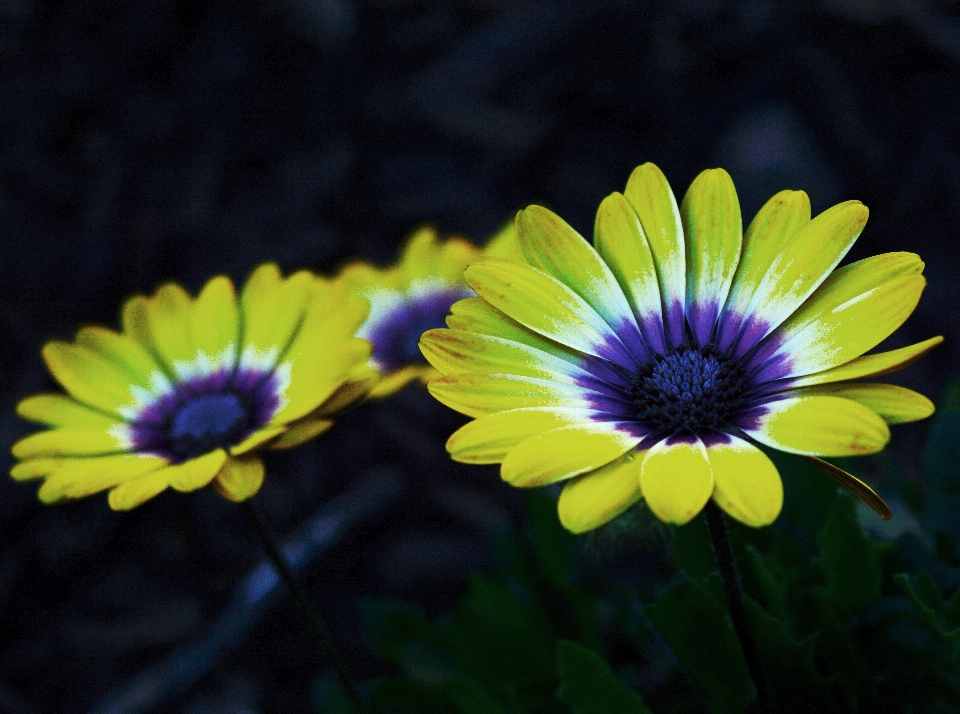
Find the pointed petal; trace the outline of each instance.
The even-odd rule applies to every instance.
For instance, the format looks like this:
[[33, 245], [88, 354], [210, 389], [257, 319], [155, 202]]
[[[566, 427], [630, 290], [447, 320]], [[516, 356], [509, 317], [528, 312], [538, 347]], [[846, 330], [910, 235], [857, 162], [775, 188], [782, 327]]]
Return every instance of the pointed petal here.
[[778, 472], [772, 461], [760, 450], [744, 440], [728, 435], [729, 440], [709, 445], [707, 452], [715, 481], [713, 500], [732, 517], [748, 526], [759, 527], [771, 524], [779, 515], [783, 502], [783, 485]]
[[640, 483], [640, 471], [645, 452], [630, 450], [618, 459], [594, 471], [572, 479], [565, 483], [558, 502], [558, 513], [562, 525], [570, 531], [578, 534], [592, 530], [614, 519], [641, 498]]
[[169, 475], [166, 468], [161, 470], [141, 477], [112, 489], [108, 496], [108, 502], [111, 509], [117, 511], [125, 511], [133, 509], [162, 492], [169, 486]]
[[634, 170], [629, 179], [624, 194], [633, 207], [640, 221], [649, 245], [656, 268], [661, 291], [666, 338], [670, 347], [678, 347], [684, 341], [684, 307], [686, 300], [686, 261], [683, 229], [679, 209], [674, 195], [665, 177], [658, 167], [651, 163], [645, 163]]
[[[754, 298], [771, 270], [789, 246], [789, 242], [796, 233], [810, 221], [810, 204], [806, 192], [785, 190], [776, 194], [761, 208], [748, 227], [744, 236], [742, 254], [718, 328], [717, 349], [723, 353], [736, 343], [742, 330], [752, 334], [749, 323], [751, 316], [751, 304], [759, 304]], [[763, 334], [768, 331], [764, 325]]]
[[789, 381], [791, 387], [808, 386], [885, 375], [895, 372], [910, 366], [921, 359], [936, 346], [943, 342], [943, 336], [937, 336], [916, 344], [886, 352], [862, 356], [836, 367]]
[[264, 480], [265, 470], [262, 460], [256, 456], [248, 456], [240, 458], [231, 457], [224, 464], [212, 482], [213, 489], [220, 495], [228, 500], [235, 502], [242, 502], [254, 496], [259, 490]]
[[106, 430], [120, 424], [119, 420], [100, 411], [91, 408], [62, 394], [51, 393], [34, 395], [19, 402], [16, 409], [18, 416], [27, 420], [60, 427], [92, 428]]
[[825, 281], [859, 236], [868, 218], [868, 209], [857, 201], [847, 201], [825, 211], [809, 222], [790, 239], [784, 251], [776, 258], [758, 288], [748, 312], [756, 323], [738, 346], [738, 354], [745, 354], [747, 350], [786, 319]]
[[428, 390], [438, 401], [453, 409], [469, 416], [476, 417], [496, 412], [527, 407], [570, 407], [584, 409], [590, 406], [585, 396], [585, 389], [540, 379], [512, 375], [470, 374], [445, 375], [428, 383]]
[[878, 414], [889, 424], [906, 423], [926, 419], [936, 411], [933, 402], [923, 395], [912, 390], [896, 385], [873, 383], [836, 383], [805, 388], [797, 391], [798, 395], [816, 395], [840, 397], [853, 400], [869, 408]]
[[430, 365], [413, 364], [402, 367], [387, 374], [375, 381], [366, 398], [372, 400], [378, 400], [392, 396], [411, 383], [418, 380], [425, 384], [431, 379], [440, 376], [439, 372]]
[[501, 478], [516, 487], [531, 487], [545, 485], [597, 469], [613, 461], [638, 444], [642, 438], [619, 428], [613, 422], [588, 422], [557, 428], [531, 436], [509, 451], [501, 466]]
[[533, 205], [520, 212], [517, 219], [517, 226], [519, 245], [528, 263], [552, 276], [575, 292], [599, 315], [624, 343], [642, 358], [646, 355], [632, 310], [619, 284], [608, 266], [589, 243], [556, 214], [543, 207]]
[[866, 484], [852, 475], [830, 463], [814, 456], [800, 456], [816, 467], [835, 481], [845, 489], [872, 509], [884, 520], [892, 520], [892, 513], [888, 505]]
[[636, 361], [610, 327], [590, 305], [570, 288], [544, 272], [527, 265], [489, 259], [470, 265], [465, 272], [465, 280], [481, 297], [523, 325], [551, 339], [583, 352], [629, 364]]
[[676, 525], [686, 524], [698, 514], [709, 499], [714, 489], [714, 477], [704, 444], [698, 437], [689, 439], [672, 438], [661, 441], [648, 450], [642, 464], [639, 483], [644, 500], [656, 516], [662, 521]]
[[742, 224], [739, 203], [733, 183], [728, 173], [722, 169], [711, 169], [699, 174], [686, 193], [680, 210], [686, 242], [686, 317], [694, 336], [702, 346], [710, 341], [721, 308], [725, 302], [740, 258], [742, 239]]
[[770, 403], [758, 408], [754, 418], [740, 425], [755, 440], [770, 447], [791, 453], [821, 456], [850, 456], [874, 453], [881, 450], [890, 439], [889, 427], [876, 412], [854, 401], [837, 397], [816, 395], [791, 397]]
[[447, 442], [446, 447], [453, 460], [466, 463], [488, 464], [502, 462], [512, 448], [529, 437], [564, 426], [590, 422], [590, 411], [583, 409], [559, 408], [521, 408], [502, 411], [480, 417], [463, 426], [451, 435]]
[[750, 359], [752, 364], [765, 364], [759, 372], [758, 382], [819, 372], [844, 364], [873, 348], [898, 328], [913, 311], [926, 284], [925, 279], [906, 262], [907, 274], [882, 282], [885, 276], [884, 261], [867, 259], [837, 271], [779, 328], [773, 332]]
[[44, 456], [79, 456], [102, 455], [125, 451], [126, 445], [123, 440], [103, 429], [74, 427], [62, 427], [34, 433], [14, 443], [11, 452], [14, 458], [22, 460]]
[[276, 450], [293, 448], [309, 441], [321, 435], [334, 425], [334, 421], [327, 419], [304, 418], [293, 423], [276, 439], [269, 444], [269, 448]]
[[[77, 458], [66, 458], [48, 462], [47, 466], [51, 468], [37, 495], [43, 503], [53, 503], [68, 499], [82, 498], [106, 489], [114, 487], [153, 472], [164, 469], [168, 463], [164, 460], [156, 457], [136, 454], [118, 454], [114, 455]], [[28, 460], [25, 464], [35, 463]]]
[[595, 241], [596, 249], [608, 265], [626, 296], [645, 340], [650, 349], [660, 354], [666, 353], [660, 288], [652, 253], [641, 224], [632, 206], [622, 194], [614, 193], [605, 198], [598, 210], [595, 222]]
[[179, 491], [187, 492], [196, 490], [208, 485], [223, 465], [227, 458], [226, 452], [222, 449], [217, 449], [208, 453], [180, 464], [170, 466], [165, 469], [170, 486]]

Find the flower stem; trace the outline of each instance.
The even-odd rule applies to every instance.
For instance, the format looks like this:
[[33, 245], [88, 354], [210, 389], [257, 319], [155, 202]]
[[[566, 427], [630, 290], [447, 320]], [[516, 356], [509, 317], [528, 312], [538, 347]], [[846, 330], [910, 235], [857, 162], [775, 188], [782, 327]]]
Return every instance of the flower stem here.
[[250, 522], [260, 539], [278, 574], [296, 603], [301, 616], [317, 641], [324, 657], [333, 669], [340, 684], [358, 712], [362, 710], [362, 699], [356, 686], [348, 674], [342, 659], [335, 646], [328, 627], [295, 577], [275, 538], [257, 507], [248, 499], [241, 504]]
[[757, 690], [757, 710], [766, 714], [771, 714], [773, 710], [765, 678], [763, 674], [757, 649], [750, 628], [746, 608], [744, 603], [742, 587], [723, 513], [711, 499], [704, 508], [704, 514], [721, 579], [732, 623], [741, 646], [749, 671]]

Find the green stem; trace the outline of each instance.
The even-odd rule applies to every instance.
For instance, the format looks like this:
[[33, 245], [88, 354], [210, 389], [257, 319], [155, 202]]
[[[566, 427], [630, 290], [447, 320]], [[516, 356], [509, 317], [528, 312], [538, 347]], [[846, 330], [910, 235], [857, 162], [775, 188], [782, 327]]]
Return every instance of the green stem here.
[[317, 641], [324, 657], [333, 669], [340, 684], [358, 712], [362, 710], [362, 699], [357, 688], [347, 672], [343, 661], [335, 646], [328, 627], [311, 602], [307, 594], [297, 581], [275, 538], [262, 515], [250, 499], [241, 503], [246, 514], [269, 556], [278, 574], [296, 603], [301, 616]]
[[768, 688], [762, 670], [759, 655], [751, 631], [743, 598], [743, 591], [723, 513], [711, 499], [706, 505], [703, 511], [720, 575], [732, 623], [740, 643], [749, 671], [757, 690], [757, 709], [765, 714], [772, 714], [773, 710]]

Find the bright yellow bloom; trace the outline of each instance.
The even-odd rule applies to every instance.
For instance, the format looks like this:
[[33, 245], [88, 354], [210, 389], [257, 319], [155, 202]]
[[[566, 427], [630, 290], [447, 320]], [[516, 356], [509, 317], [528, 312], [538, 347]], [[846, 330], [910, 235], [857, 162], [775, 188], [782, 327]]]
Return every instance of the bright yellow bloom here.
[[454, 304], [447, 328], [425, 333], [420, 348], [442, 376], [429, 382], [430, 392], [443, 403], [476, 419], [451, 435], [447, 447], [456, 461], [500, 464], [503, 479], [523, 488], [565, 481], [558, 505], [561, 522], [573, 532], [585, 532], [610, 520], [642, 498], [661, 520], [679, 525], [690, 521], [711, 498], [732, 517], [753, 527], [773, 523], [782, 507], [782, 482], [772, 462], [755, 444], [806, 456], [887, 517], [890, 511], [864, 483], [815, 457], [867, 454], [881, 450], [889, 439], [888, 424], [924, 419], [934, 411], [928, 398], [899, 386], [848, 381], [887, 374], [910, 364], [943, 340], [939, 337], [891, 352], [862, 356], [896, 330], [912, 312], [925, 285], [920, 257], [910, 253], [884, 254], [835, 269], [865, 226], [868, 210], [856, 200], [842, 203], [811, 219], [809, 199], [803, 191], [783, 191], [767, 202], [743, 234], [738, 199], [729, 175], [720, 169], [701, 172], [679, 206], [659, 168], [649, 163], [634, 170], [624, 193], [612, 193], [598, 208], [593, 247], [554, 213], [534, 205], [517, 214], [516, 229], [525, 264], [485, 258], [466, 269], [466, 281], [478, 296]]
[[411, 236], [398, 263], [385, 269], [378, 269], [365, 262], [357, 262], [346, 266], [341, 274], [357, 294], [369, 300], [371, 307], [369, 316], [357, 334], [371, 341], [374, 347], [370, 363], [383, 377], [369, 396], [374, 399], [394, 394], [415, 379], [424, 383], [438, 374], [423, 358], [418, 347], [419, 336], [426, 330], [444, 325], [444, 319], [453, 302], [475, 294], [464, 282], [463, 272], [467, 265], [481, 255], [485, 255], [522, 260], [515, 242], [512, 222], [496, 234], [482, 250], [463, 238], [453, 237], [441, 242], [436, 230], [429, 226], [422, 227]]
[[189, 492], [211, 484], [225, 498], [240, 502], [257, 493], [264, 478], [264, 464], [254, 452], [261, 447], [289, 449], [329, 429], [333, 413], [367, 395], [378, 376], [365, 365], [372, 350], [368, 341], [353, 336], [369, 310], [365, 301], [350, 295], [343, 282], [322, 280], [305, 270], [284, 278], [275, 264], [263, 264], [252, 273], [238, 298], [231, 280], [223, 275], [210, 280], [195, 299], [176, 283], [163, 284], [152, 297], [136, 296], [127, 301], [121, 313], [122, 333], [94, 325], [79, 329], [74, 342], [51, 341], [41, 350], [47, 366], [68, 394], [41, 394], [26, 398], [17, 406], [20, 417], [52, 427], [19, 440], [11, 450], [18, 462], [10, 472], [15, 480], [44, 479], [38, 494], [43, 503], [52, 503], [109, 490], [109, 505], [116, 510], [131, 509], [170, 487]]

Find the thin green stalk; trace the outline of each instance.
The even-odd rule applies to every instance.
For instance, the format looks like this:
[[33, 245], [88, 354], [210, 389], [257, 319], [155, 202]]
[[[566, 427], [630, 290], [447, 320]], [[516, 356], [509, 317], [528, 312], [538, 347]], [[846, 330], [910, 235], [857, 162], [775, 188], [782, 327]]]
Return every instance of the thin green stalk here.
[[362, 699], [356, 686], [347, 672], [343, 661], [336, 648], [328, 627], [311, 602], [305, 591], [297, 581], [276, 540], [262, 515], [250, 499], [242, 503], [243, 509], [264, 546], [277, 572], [293, 598], [303, 619], [318, 643], [324, 657], [333, 669], [338, 680], [358, 712], [362, 710]]
[[764, 714], [772, 714], [773, 709], [766, 681], [761, 666], [759, 655], [751, 631], [743, 598], [742, 586], [730, 541], [724, 515], [716, 504], [710, 499], [703, 510], [720, 575], [731, 619], [742, 649], [749, 671], [757, 690], [757, 709]]

